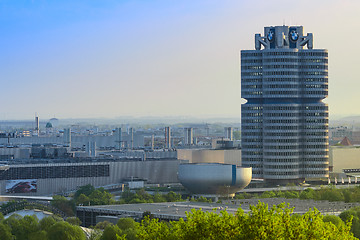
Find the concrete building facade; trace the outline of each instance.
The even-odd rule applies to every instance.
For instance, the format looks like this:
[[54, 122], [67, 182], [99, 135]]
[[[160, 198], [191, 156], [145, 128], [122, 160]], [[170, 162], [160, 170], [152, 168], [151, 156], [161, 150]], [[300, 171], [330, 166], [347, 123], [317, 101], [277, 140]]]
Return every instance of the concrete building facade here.
[[241, 150], [239, 149], [229, 149], [225, 150], [221, 149], [177, 149], [177, 158], [181, 161], [187, 161], [190, 163], [214, 163], [231, 164], [239, 166], [241, 166]]
[[330, 156], [329, 161], [330, 171], [337, 174], [346, 172], [346, 170], [352, 169], [356, 169], [356, 174], [354, 175], [360, 176], [360, 149], [359, 147], [349, 146], [332, 146], [330, 147], [329, 156]]
[[188, 146], [193, 145], [193, 128], [185, 128], [184, 131], [184, 145]]
[[170, 149], [172, 147], [171, 144], [171, 128], [169, 127], [165, 127], [165, 147], [166, 149]]
[[233, 128], [231, 127], [226, 127], [224, 128], [225, 134], [225, 139], [227, 139], [231, 141], [233, 141]]
[[145, 180], [150, 184], [155, 184], [178, 183], [177, 174], [179, 163], [176, 159], [165, 159], [161, 160], [138, 161], [134, 160], [113, 161], [103, 162], [61, 163], [27, 164], [17, 164], [9, 165], [9, 169], [0, 169], [0, 194], [3, 195], [47, 195], [57, 194], [76, 190], [78, 187], [90, 184], [96, 187], [111, 185], [120, 185], [126, 178], [140, 178]]
[[253, 168], [253, 178], [262, 178], [271, 182], [301, 181], [308, 179], [328, 177], [329, 172], [328, 127], [328, 106], [321, 101], [328, 96], [328, 51], [324, 49], [313, 49], [313, 35], [309, 32], [305, 37], [302, 26], [277, 26], [264, 28], [264, 36], [255, 33], [255, 50], [241, 50], [241, 97], [248, 101], [241, 107], [242, 162], [243, 166], [249, 166]]

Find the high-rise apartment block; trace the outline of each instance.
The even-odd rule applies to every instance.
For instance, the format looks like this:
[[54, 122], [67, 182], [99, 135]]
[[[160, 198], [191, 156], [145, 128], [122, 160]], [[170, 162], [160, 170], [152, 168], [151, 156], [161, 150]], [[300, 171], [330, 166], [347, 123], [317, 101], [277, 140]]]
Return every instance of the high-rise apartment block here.
[[68, 128], [64, 129], [64, 134], [63, 136], [64, 140], [64, 144], [68, 146], [69, 147], [71, 147], [71, 128]]
[[170, 149], [171, 147], [171, 128], [169, 127], [165, 127], [165, 147], [166, 149]]
[[184, 128], [184, 144], [188, 146], [193, 145], [193, 128]]
[[225, 132], [225, 138], [231, 141], [233, 141], [233, 128], [231, 127], [226, 127], [224, 128]]
[[39, 117], [37, 116], [35, 116], [35, 129], [34, 127], [36, 135], [39, 136], [39, 129], [40, 131], [39, 122]]
[[122, 138], [122, 129], [120, 128], [116, 128], [115, 131], [114, 135], [115, 135], [116, 148], [117, 150], [121, 150], [122, 148], [123, 143]]
[[313, 49], [313, 35], [309, 32], [305, 37], [302, 26], [277, 26], [264, 28], [264, 36], [255, 33], [255, 50], [241, 50], [241, 96], [248, 101], [241, 107], [242, 165], [253, 167], [253, 178], [262, 178], [270, 182], [302, 181], [308, 179], [315, 179], [327, 177], [329, 173], [328, 162], [329, 155], [328, 138], [328, 106], [321, 101], [328, 96], [328, 52], [324, 49]]

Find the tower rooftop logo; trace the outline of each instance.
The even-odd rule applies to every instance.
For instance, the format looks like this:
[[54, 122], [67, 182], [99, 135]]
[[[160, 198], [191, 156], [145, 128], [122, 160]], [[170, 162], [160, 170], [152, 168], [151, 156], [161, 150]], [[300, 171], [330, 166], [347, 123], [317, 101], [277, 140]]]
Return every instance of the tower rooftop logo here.
[[303, 34], [303, 26], [273, 26], [264, 28], [264, 35], [255, 34], [255, 50], [241, 50], [241, 96], [248, 101], [241, 106], [242, 162], [243, 166], [253, 167], [253, 178], [262, 178], [269, 182], [286, 183], [290, 181], [299, 182], [310, 179], [327, 178], [329, 174], [328, 117], [328, 106], [321, 101], [328, 96], [328, 52], [324, 49], [313, 49], [313, 37], [312, 33]]

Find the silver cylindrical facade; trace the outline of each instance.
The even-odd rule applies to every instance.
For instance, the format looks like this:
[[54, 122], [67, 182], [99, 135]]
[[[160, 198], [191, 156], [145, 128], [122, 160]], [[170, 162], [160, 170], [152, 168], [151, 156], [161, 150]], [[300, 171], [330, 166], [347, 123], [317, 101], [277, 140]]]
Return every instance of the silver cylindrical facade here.
[[[262, 50], [247, 50], [241, 51], [241, 96], [248, 101], [243, 105], [241, 110], [242, 122], [242, 159], [243, 165], [253, 167], [253, 177], [271, 180], [289, 180], [328, 177], [328, 106], [321, 101], [328, 96], [328, 55], [327, 50], [320, 49], [303, 49], [302, 44], [311, 43], [312, 48], [312, 35], [308, 34], [308, 38], [302, 36], [302, 27], [289, 27], [289, 38], [284, 38], [284, 44], [280, 47], [270, 41], [272, 36], [269, 32], [278, 30], [270, 28], [265, 28], [268, 37], [262, 39], [261, 43], [267, 46]], [[296, 34], [294, 39], [299, 41], [291, 47], [292, 42], [290, 34], [297, 30], [302, 38], [296, 39]], [[256, 41], [261, 40], [261, 36], [256, 36]]]
[[193, 164], [180, 164], [178, 172], [178, 178], [181, 184], [191, 192], [195, 194], [232, 194], [246, 187], [250, 182], [252, 178], [252, 173], [251, 168], [247, 167], [239, 167], [235, 165], [228, 164], [208, 163], [197, 163]]

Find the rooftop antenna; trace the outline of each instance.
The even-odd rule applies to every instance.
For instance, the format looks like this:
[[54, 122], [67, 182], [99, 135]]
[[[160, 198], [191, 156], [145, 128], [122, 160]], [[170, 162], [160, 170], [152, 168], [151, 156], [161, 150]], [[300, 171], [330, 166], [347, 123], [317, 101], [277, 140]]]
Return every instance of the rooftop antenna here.
[[35, 131], [37, 135], [38, 137], [39, 135], [39, 118], [37, 114], [37, 112], [35, 112]]

